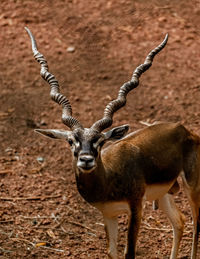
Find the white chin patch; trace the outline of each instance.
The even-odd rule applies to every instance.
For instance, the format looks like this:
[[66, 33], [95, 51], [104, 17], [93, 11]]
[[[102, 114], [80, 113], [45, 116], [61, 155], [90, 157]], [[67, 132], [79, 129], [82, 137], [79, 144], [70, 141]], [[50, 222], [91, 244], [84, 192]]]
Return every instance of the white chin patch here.
[[79, 167], [79, 170], [83, 173], [88, 174], [92, 172], [93, 170], [94, 172], [95, 167], [89, 168], [91, 169], [86, 169]]

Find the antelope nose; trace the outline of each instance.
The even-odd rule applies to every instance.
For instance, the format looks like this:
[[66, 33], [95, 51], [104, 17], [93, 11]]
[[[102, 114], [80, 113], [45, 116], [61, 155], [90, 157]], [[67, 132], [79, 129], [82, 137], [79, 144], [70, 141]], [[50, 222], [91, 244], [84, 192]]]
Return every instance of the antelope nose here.
[[83, 162], [87, 164], [88, 163], [94, 162], [92, 161], [94, 160], [93, 156], [89, 155], [86, 155], [82, 156], [79, 158], [81, 162]]
[[95, 167], [95, 160], [93, 156], [91, 155], [85, 155], [87, 154], [79, 156], [79, 158], [77, 164], [78, 168], [80, 168], [80, 169], [85, 171], [89, 171], [93, 168]]

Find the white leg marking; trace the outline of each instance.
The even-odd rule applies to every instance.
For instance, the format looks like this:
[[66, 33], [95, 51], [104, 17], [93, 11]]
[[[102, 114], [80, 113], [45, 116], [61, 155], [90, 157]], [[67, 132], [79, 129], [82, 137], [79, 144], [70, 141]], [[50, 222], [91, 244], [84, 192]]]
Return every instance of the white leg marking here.
[[168, 194], [167, 194], [160, 198], [159, 201], [159, 208], [163, 210], [165, 212], [171, 223], [173, 228], [173, 242], [170, 259], [176, 259], [178, 254], [178, 251], [180, 243], [182, 237], [185, 219], [184, 215], [180, 212], [175, 203], [172, 195]]

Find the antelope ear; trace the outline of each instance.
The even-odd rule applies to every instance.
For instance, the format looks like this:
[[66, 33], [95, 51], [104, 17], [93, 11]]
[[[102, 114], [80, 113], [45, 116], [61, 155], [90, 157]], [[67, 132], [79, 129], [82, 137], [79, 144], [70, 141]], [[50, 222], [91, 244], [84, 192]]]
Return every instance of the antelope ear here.
[[123, 126], [116, 127], [112, 129], [107, 132], [103, 133], [106, 140], [117, 140], [123, 138], [125, 136], [129, 129], [129, 125], [121, 125]]
[[63, 139], [67, 140], [70, 133], [70, 131], [59, 130], [53, 129], [35, 129], [34, 131], [43, 135], [47, 137], [53, 138], [56, 139]]

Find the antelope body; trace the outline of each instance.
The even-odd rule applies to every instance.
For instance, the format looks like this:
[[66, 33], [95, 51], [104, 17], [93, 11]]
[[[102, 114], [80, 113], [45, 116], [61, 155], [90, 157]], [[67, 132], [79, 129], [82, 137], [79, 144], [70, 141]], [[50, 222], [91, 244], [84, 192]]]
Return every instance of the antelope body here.
[[[36, 59], [41, 65], [41, 76], [50, 84], [51, 90], [51, 96], [53, 100], [62, 106], [63, 111], [62, 115], [63, 123], [68, 126], [71, 130], [58, 130], [38, 129], [37, 132], [49, 137], [67, 140], [71, 147], [72, 152], [73, 168], [76, 177], [77, 187], [79, 192], [85, 200], [102, 212], [104, 219], [108, 243], [108, 256], [113, 259], [117, 259], [117, 216], [122, 213], [127, 213], [129, 217], [129, 222], [127, 244], [125, 255], [125, 259], [135, 258], [136, 244], [142, 213], [143, 203], [147, 200], [157, 200], [159, 206], [167, 215], [172, 225], [174, 237], [171, 255], [171, 259], [177, 258], [178, 250], [183, 231], [184, 223], [184, 217], [175, 204], [172, 195], [177, 184], [177, 177], [183, 172], [183, 177], [188, 196], [192, 206], [194, 223], [194, 238], [193, 242], [192, 259], [196, 258], [198, 234], [200, 228], [199, 215], [200, 200], [197, 195], [200, 194], [200, 179], [199, 175], [200, 165], [200, 139], [180, 124], [176, 123], [162, 123], [156, 124], [126, 135], [129, 126], [125, 125], [114, 128], [106, 132], [102, 132], [113, 124], [112, 116], [115, 112], [125, 105], [127, 93], [139, 85], [139, 76], [151, 66], [154, 56], [163, 49], [167, 42], [167, 36], [159, 46], [150, 52], [143, 64], [137, 67], [133, 74], [131, 81], [124, 84], [120, 89], [117, 99], [109, 103], [105, 108], [103, 118], [96, 122], [89, 128], [84, 128], [79, 121], [72, 116], [72, 109], [69, 100], [59, 92], [59, 86], [58, 82], [53, 75], [49, 73], [47, 63], [43, 55], [38, 52], [35, 40], [28, 28], [26, 29], [31, 39], [33, 52]], [[107, 141], [113, 141], [108, 147], [102, 148]]]

